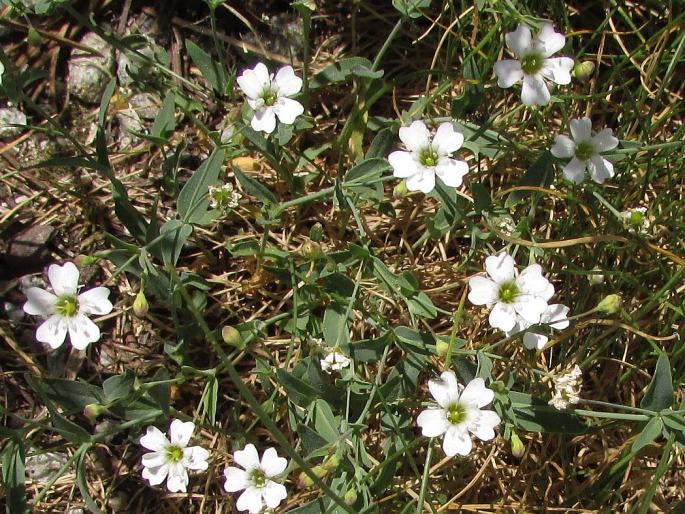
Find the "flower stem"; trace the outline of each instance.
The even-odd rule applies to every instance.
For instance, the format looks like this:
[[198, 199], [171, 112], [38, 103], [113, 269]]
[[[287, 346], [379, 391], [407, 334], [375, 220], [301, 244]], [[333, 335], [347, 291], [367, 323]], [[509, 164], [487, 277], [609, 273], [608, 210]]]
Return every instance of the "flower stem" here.
[[422, 479], [420, 492], [417, 507], [416, 514], [420, 514], [423, 510], [423, 505], [427, 490], [429, 478], [432, 456], [433, 448], [432, 444], [433, 438], [431, 438], [429, 444], [426, 456], [424, 471]]

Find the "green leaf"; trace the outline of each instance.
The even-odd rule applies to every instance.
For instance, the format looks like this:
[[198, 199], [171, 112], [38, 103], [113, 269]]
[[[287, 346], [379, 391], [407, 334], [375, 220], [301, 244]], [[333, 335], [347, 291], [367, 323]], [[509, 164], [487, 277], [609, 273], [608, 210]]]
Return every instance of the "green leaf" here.
[[76, 380], [58, 379], [52, 379], [46, 378], [40, 384], [41, 393], [48, 397], [48, 399], [56, 403], [69, 412], [73, 413], [82, 411], [84, 407], [90, 404], [103, 402], [103, 396], [102, 389], [88, 383]]
[[190, 40], [186, 41], [186, 48], [191, 59], [201, 72], [203, 76], [216, 92], [223, 95], [228, 91], [229, 78], [228, 75], [221, 65], [216, 61], [206, 52], [201, 48]]
[[161, 227], [159, 238], [150, 249], [160, 256], [165, 264], [175, 265], [179, 258], [188, 237], [192, 234], [193, 230], [192, 226], [179, 220], [169, 220]]
[[76, 463], [76, 474], [77, 484], [84, 500], [90, 512], [94, 514], [102, 514], [102, 512], [88, 490], [87, 480], [88, 480], [85, 468], [85, 460], [87, 453], [84, 448], [84, 451], [80, 451]]
[[324, 339], [329, 346], [334, 347], [348, 344], [350, 340], [346, 308], [338, 304], [333, 304], [326, 309], [324, 313], [323, 324], [323, 333]]
[[321, 399], [317, 399], [314, 406], [313, 416], [316, 432], [324, 438], [328, 443], [336, 443], [340, 438], [340, 433], [339, 429], [340, 423], [340, 418], [334, 415], [328, 403]]
[[342, 349], [356, 362], [375, 362], [380, 360], [386, 347], [392, 343], [392, 332], [387, 332], [382, 336], [375, 339], [369, 339], [351, 342]]
[[282, 369], [277, 369], [277, 378], [286, 391], [288, 399], [294, 403], [303, 407], [306, 407], [316, 399], [317, 395], [316, 390], [307, 383]]
[[344, 185], [350, 185], [374, 183], [379, 181], [383, 173], [391, 170], [391, 166], [387, 160], [383, 158], [371, 158], [363, 161], [349, 170], [345, 175], [343, 181]]
[[173, 91], [169, 91], [166, 95], [159, 111], [156, 116], [150, 132], [152, 137], [160, 138], [166, 141], [168, 137], [174, 130], [176, 125], [175, 116], [175, 94]]
[[417, 316], [429, 319], [433, 319], [437, 317], [438, 312], [431, 300], [424, 292], [419, 292], [405, 299], [408, 308], [411, 313]]
[[473, 181], [475, 182], [471, 182], [471, 189], [474, 200], [474, 210], [478, 213], [485, 211], [490, 211], [492, 208], [492, 203], [489, 191], [487, 189], [482, 183], [477, 182]]
[[364, 69], [368, 70], [372, 67], [372, 63], [368, 59], [360, 57], [351, 57], [341, 59], [325, 68], [313, 77], [309, 84], [309, 89], [316, 89], [331, 84], [346, 81], [350, 76], [354, 76], [358, 72], [364, 73]]
[[510, 391], [508, 395], [511, 402], [515, 419], [511, 420], [519, 430], [534, 432], [542, 432], [576, 434], [584, 433], [587, 428], [582, 419], [572, 412], [559, 411], [542, 400], [525, 393]]
[[670, 362], [666, 353], [661, 353], [657, 361], [654, 374], [647, 390], [640, 404], [641, 408], [658, 412], [671, 406], [674, 400], [674, 394], [673, 386]]
[[177, 207], [181, 220], [185, 223], [202, 223], [206, 221], [206, 215], [209, 204], [208, 194], [209, 186], [213, 185], [217, 182], [224, 160], [224, 150], [220, 148], [215, 148], [211, 155], [206, 159], [187, 181], [179, 194], [177, 202]]
[[[548, 187], [554, 176], [554, 172], [553, 159], [550, 151], [544, 151], [540, 156], [528, 169], [517, 183], [517, 186], [533, 186]], [[508, 208], [523, 200], [531, 194], [531, 191], [514, 191], [509, 194], [505, 202], [505, 207]]]
[[131, 369], [126, 369], [123, 374], [110, 377], [103, 382], [103, 390], [105, 403], [110, 404], [118, 400], [126, 398], [132, 390], [135, 379], [135, 375]]
[[402, 14], [411, 18], [417, 18], [423, 16], [421, 11], [426, 9], [431, 5], [431, 0], [393, 0], [392, 3], [394, 8]]
[[656, 439], [661, 434], [664, 424], [660, 416], [654, 416], [644, 427], [639, 436], [634, 442], [631, 448], [632, 452], [636, 453], [644, 447], [648, 445]]
[[391, 130], [386, 128], [378, 132], [366, 153], [365, 158], [367, 160], [375, 158], [386, 158], [395, 144], [394, 136]]
[[6, 506], [8, 514], [21, 514], [26, 512], [25, 466], [25, 453], [23, 444], [20, 440], [10, 439], [5, 445], [1, 453], [3, 483], [5, 487], [5, 493], [7, 504]]
[[265, 186], [256, 180], [246, 175], [238, 168], [234, 166], [234, 172], [236, 177], [246, 192], [266, 204], [276, 204], [278, 201], [274, 194]]

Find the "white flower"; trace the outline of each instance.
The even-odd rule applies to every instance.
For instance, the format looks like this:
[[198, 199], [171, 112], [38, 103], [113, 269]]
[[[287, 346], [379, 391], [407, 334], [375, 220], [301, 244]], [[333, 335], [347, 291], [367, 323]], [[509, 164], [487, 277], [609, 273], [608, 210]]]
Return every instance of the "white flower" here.
[[468, 173], [468, 165], [463, 161], [453, 159], [448, 157], [462, 146], [464, 139], [464, 135], [456, 131], [451, 123], [441, 123], [432, 139], [430, 133], [423, 121], [414, 121], [407, 127], [400, 127], [399, 132], [399, 137], [409, 151], [395, 151], [389, 154], [388, 160], [393, 168], [393, 175], [398, 178], [406, 178], [406, 186], [409, 191], [420, 191], [427, 194], [434, 189], [436, 175], [449, 187], [461, 187], [463, 176]]
[[283, 66], [273, 76], [262, 62], [258, 62], [253, 69], [246, 69], [237, 79], [238, 85], [247, 97], [248, 104], [254, 111], [254, 115], [251, 121], [251, 125], [254, 130], [269, 133], [273, 132], [276, 126], [276, 117], [284, 124], [293, 124], [296, 118], [304, 112], [303, 106], [297, 101], [290, 98], [298, 93], [302, 86], [302, 79], [296, 76], [291, 66]]
[[195, 428], [194, 423], [174, 419], [170, 426], [169, 439], [157, 428], [153, 426], [148, 427], [145, 435], [140, 438], [140, 445], [152, 451], [143, 455], [142, 462], [144, 467], [142, 475], [152, 486], [161, 484], [166, 478], [166, 486], [170, 492], [186, 492], [189, 480], [187, 470], [206, 470], [208, 466], [209, 451], [199, 446], [187, 447]]
[[577, 184], [583, 182], [585, 169], [589, 171], [593, 180], [601, 184], [608, 178], [613, 177], [614, 173], [613, 163], [602, 157], [600, 153], [616, 148], [619, 142], [610, 128], [605, 128], [593, 136], [591, 120], [587, 117], [569, 120], [572, 139], [565, 135], [556, 135], [554, 144], [551, 149], [551, 153], [557, 158], [571, 158], [570, 162], [564, 166], [563, 171], [565, 178]]
[[36, 340], [49, 344], [54, 349], [62, 346], [68, 332], [73, 348], [84, 350], [89, 344], [100, 339], [100, 329], [86, 316], [108, 314], [114, 308], [108, 298], [110, 291], [105, 287], [96, 287], [77, 295], [79, 272], [74, 263], [68, 262], [61, 266], [54, 264], [49, 267], [48, 275], [54, 294], [38, 287], [29, 287], [25, 292], [27, 300], [23, 307], [27, 314], [40, 316], [46, 319], [36, 330]]
[[[551, 304], [547, 308], [540, 317], [539, 324], [545, 324], [550, 327], [559, 330], [566, 329], [569, 325], [568, 317], [569, 308], [561, 304]], [[532, 350], [542, 350], [547, 345], [549, 338], [545, 335], [529, 331], [526, 331], [523, 336], [523, 343], [526, 348]], [[521, 319], [520, 319], [515, 327], [511, 332], [511, 334], [525, 330], [531, 326]]]
[[645, 235], [649, 234], [650, 228], [650, 220], [646, 215], [647, 209], [644, 207], [635, 208], [626, 210], [619, 213], [619, 217], [625, 229], [640, 234]]
[[237, 208], [239, 204], [239, 201], [242, 197], [241, 193], [235, 190], [233, 184], [229, 183], [226, 183], [220, 186], [209, 186], [209, 192], [210, 207], [214, 209], [221, 209], [228, 210]]
[[558, 377], [554, 377], [555, 392], [553, 398], [547, 403], [560, 410], [567, 409], [569, 405], [579, 403], [580, 399], [579, 395], [582, 382], [582, 371], [577, 364], [571, 371]]
[[345, 355], [335, 350], [331, 350], [325, 358], [320, 360], [320, 364], [323, 371], [330, 373], [334, 371], [339, 371], [345, 368], [350, 366], [351, 360]]
[[605, 281], [605, 275], [600, 271], [602, 270], [594, 270], [587, 275], [587, 279], [591, 286], [592, 285], [600, 285], [604, 283]]
[[554, 287], [542, 274], [542, 268], [537, 264], [530, 265], [519, 274], [515, 266], [514, 259], [505, 252], [497, 255], [487, 257], [485, 261], [485, 269], [490, 278], [478, 275], [473, 277], [469, 280], [470, 291], [468, 297], [471, 302], [476, 305], [485, 305], [491, 309], [489, 317], [490, 325], [505, 332], [511, 332], [520, 318], [529, 325], [539, 323], [542, 315], [548, 308], [548, 302], [554, 293]]
[[571, 82], [571, 71], [574, 65], [573, 59], [566, 57], [550, 57], [565, 46], [565, 35], [555, 32], [551, 24], [545, 23], [538, 34], [533, 39], [530, 29], [521, 23], [514, 32], [507, 33], [505, 37], [507, 46], [517, 59], [500, 60], [494, 64], [494, 71], [498, 79], [498, 85], [503, 88], [508, 88], [521, 81], [523, 82], [521, 98], [524, 105], [548, 105], [550, 98], [550, 93], [545, 82], [547, 80], [564, 86]]
[[494, 429], [501, 421], [496, 412], [482, 409], [494, 399], [494, 392], [485, 386], [483, 378], [475, 378], [462, 389], [452, 371], [446, 371], [441, 374], [440, 379], [427, 381], [430, 391], [440, 408], [426, 409], [420, 413], [417, 419], [417, 424], [421, 427], [423, 435], [427, 437], [437, 437], [444, 434], [443, 447], [445, 454], [451, 457], [457, 454], [465, 456], [469, 454], [472, 448], [472, 443], [469, 431], [483, 441], [494, 439], [495, 435]]
[[227, 467], [224, 472], [226, 480], [224, 487], [227, 492], [235, 492], [244, 490], [236, 502], [236, 508], [240, 511], [247, 511], [251, 514], [258, 514], [264, 507], [275, 508], [288, 496], [285, 486], [273, 480], [273, 478], [283, 473], [288, 463], [286, 459], [278, 456], [275, 448], [269, 448], [265, 450], [260, 461], [256, 448], [253, 444], [247, 444], [243, 450], [236, 451], [233, 458], [236, 463], [243, 468]]

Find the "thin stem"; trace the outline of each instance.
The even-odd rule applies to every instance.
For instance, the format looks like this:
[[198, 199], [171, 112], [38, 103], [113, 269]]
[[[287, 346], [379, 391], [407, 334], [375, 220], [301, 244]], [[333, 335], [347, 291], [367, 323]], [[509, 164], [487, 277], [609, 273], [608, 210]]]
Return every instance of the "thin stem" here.
[[425, 465], [417, 507], [416, 514], [420, 514], [423, 510], [424, 498], [425, 500], [428, 485], [432, 456], [433, 447], [432, 444], [433, 439], [431, 437], [429, 444], [428, 450], [427, 451]]

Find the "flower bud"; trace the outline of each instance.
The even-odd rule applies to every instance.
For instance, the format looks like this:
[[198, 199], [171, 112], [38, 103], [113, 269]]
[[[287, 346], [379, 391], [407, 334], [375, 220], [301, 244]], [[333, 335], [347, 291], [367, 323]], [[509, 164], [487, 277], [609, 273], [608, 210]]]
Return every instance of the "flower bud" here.
[[231, 326], [224, 326], [222, 329], [222, 337], [225, 343], [229, 345], [240, 349], [244, 347], [244, 341], [239, 331], [235, 327]]
[[318, 259], [322, 254], [321, 246], [317, 243], [312, 241], [308, 241], [303, 244], [301, 251], [303, 256], [309, 260], [314, 261]]
[[[303, 471], [299, 474], [298, 481], [301, 487], [312, 487], [314, 483], [313, 479]], [[311, 468], [312, 472], [319, 478], [323, 478], [329, 473], [322, 465], [317, 465]]]
[[512, 454], [515, 458], [521, 458], [525, 452], [525, 446], [519, 437], [515, 432], [511, 432], [510, 442]]
[[324, 469], [328, 472], [336, 469], [340, 463], [340, 458], [336, 455], [334, 454], [325, 459], [322, 465]]
[[74, 260], [75, 265], [80, 268], [93, 265], [98, 263], [102, 259], [98, 256], [90, 256], [81, 254], [77, 256]]
[[622, 304], [622, 298], [617, 294], [610, 294], [600, 301], [596, 308], [597, 311], [603, 312], [607, 314], [614, 314], [619, 311]]
[[447, 354], [449, 350], [449, 342], [447, 342], [443, 340], [437, 340], [436, 345], [436, 354], [441, 357], [445, 357]]
[[95, 421], [102, 413], [106, 409], [101, 405], [96, 403], [92, 403], [85, 406], [83, 412], [84, 416], [88, 418], [91, 421]]
[[343, 499], [346, 505], [353, 505], [356, 501], [358, 496], [356, 491], [354, 488], [350, 488], [345, 494]]
[[393, 192], [393, 198], [397, 200], [398, 200], [408, 195], [409, 192], [405, 182], [407, 181], [403, 180], [400, 182], [394, 187]]
[[310, 229], [309, 234], [310, 239], [315, 242], [318, 243], [322, 241], [324, 233], [323, 227], [320, 222], [316, 222]]
[[491, 389], [496, 393], [504, 393], [508, 390], [507, 389], [503, 381], [500, 380], [494, 381], [490, 384], [490, 389]]
[[591, 61], [584, 61], [576, 64], [572, 70], [572, 74], [578, 81], [583, 82], [587, 82], [591, 77], [594, 71], [595, 67], [595, 63]]
[[136, 296], [133, 305], [133, 309], [134, 313], [137, 317], [142, 318], [146, 316], [149, 310], [149, 304], [147, 300], [143, 290], [141, 289]]

